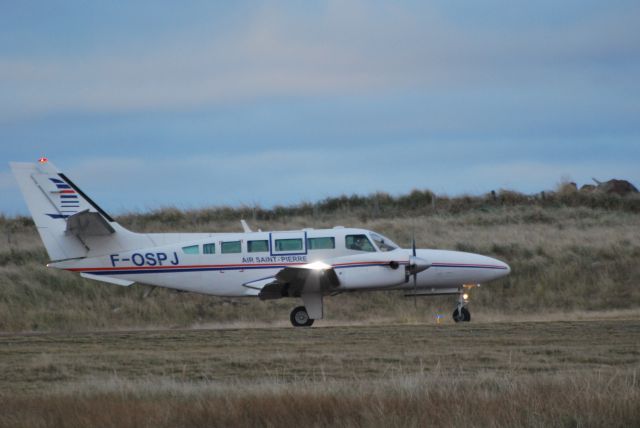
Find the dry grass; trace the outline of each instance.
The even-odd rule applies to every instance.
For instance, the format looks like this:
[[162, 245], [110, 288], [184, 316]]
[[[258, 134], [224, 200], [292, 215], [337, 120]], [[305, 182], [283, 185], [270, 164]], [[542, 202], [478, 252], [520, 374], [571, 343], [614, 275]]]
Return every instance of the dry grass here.
[[637, 426], [640, 420], [640, 321], [636, 317], [625, 322], [611, 321], [478, 324], [474, 326], [411, 326], [335, 327], [301, 330], [263, 329], [4, 335], [0, 352], [0, 426], [43, 427], [105, 426], [110, 427], [237, 426], [462, 426]]
[[13, 427], [84, 427], [89, 426], [112, 427], [257, 427], [287, 427], [292, 426], [333, 427], [448, 426], [495, 426], [566, 427], [570, 426], [615, 427], [637, 426], [640, 416], [638, 381], [634, 374], [604, 376], [596, 374], [576, 379], [569, 376], [553, 376], [514, 378], [509, 376], [497, 377], [487, 374], [463, 378], [442, 374], [405, 377], [376, 382], [307, 382], [292, 386], [276, 382], [225, 387], [209, 383], [178, 383], [169, 381], [132, 383], [115, 379], [105, 380], [99, 391], [56, 395], [31, 399], [15, 398], [4, 400], [0, 426]]
[[[509, 263], [513, 270], [510, 277], [472, 292], [473, 319], [515, 319], [522, 316], [535, 318], [538, 313], [573, 314], [587, 311], [632, 310], [640, 308], [640, 263], [640, 215], [630, 206], [590, 206], [553, 203], [506, 193], [498, 195], [506, 201], [502, 206], [484, 199], [447, 199], [445, 209], [418, 205], [419, 201], [430, 197], [425, 193], [413, 197], [417, 205], [403, 214], [383, 203], [375, 216], [375, 209], [364, 210], [357, 200], [343, 199], [333, 209], [294, 208], [258, 212], [252, 226], [275, 230], [307, 227], [360, 226], [381, 232], [407, 247], [414, 233], [420, 247], [467, 250], [497, 257]], [[125, 289], [81, 279], [77, 275], [45, 269], [46, 255], [30, 221], [22, 218], [8, 219], [0, 217], [0, 325], [0, 331], [37, 331], [128, 328], [154, 328], [266, 323], [281, 325], [297, 302], [290, 300], [259, 302], [254, 300], [224, 299], [156, 290], [147, 298], [148, 287], [140, 285]], [[453, 298], [427, 298], [419, 300], [419, 314], [414, 310], [413, 303], [398, 293], [369, 293], [337, 296], [327, 300], [326, 314], [329, 320], [340, 322], [429, 322], [437, 312], [449, 319]], [[186, 212], [170, 209], [144, 214], [129, 214], [120, 218], [124, 225], [138, 231], [240, 231], [239, 218], [246, 215], [250, 221], [256, 209], [250, 208], [235, 210], [222, 208]]]

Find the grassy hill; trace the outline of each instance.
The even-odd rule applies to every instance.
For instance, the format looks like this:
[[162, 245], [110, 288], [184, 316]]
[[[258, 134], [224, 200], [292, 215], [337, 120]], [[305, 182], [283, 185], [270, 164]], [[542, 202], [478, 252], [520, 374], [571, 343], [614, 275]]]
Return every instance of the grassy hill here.
[[[497, 257], [509, 263], [513, 271], [510, 277], [473, 291], [471, 308], [475, 317], [527, 314], [555, 311], [630, 309], [640, 307], [640, 198], [632, 196], [623, 197], [598, 193], [552, 192], [532, 196], [506, 191], [478, 197], [444, 197], [418, 190], [396, 198], [382, 193], [366, 196], [345, 196], [292, 206], [267, 209], [256, 207], [222, 207], [185, 211], [167, 208], [145, 213], [129, 213], [116, 218], [123, 226], [139, 232], [239, 231], [241, 217], [263, 230], [332, 227], [336, 225], [363, 227], [381, 232], [404, 246], [408, 246], [414, 233], [419, 247], [452, 249], [476, 252]], [[149, 294], [150, 288], [142, 285], [123, 288], [82, 279], [77, 275], [46, 268], [47, 256], [30, 218], [0, 216], [0, 331], [39, 330], [72, 330], [128, 328], [180, 327], [221, 323], [287, 323], [289, 311], [298, 302], [292, 298], [263, 303], [253, 299], [226, 299], [157, 289]], [[326, 317], [339, 321], [428, 321], [437, 313], [450, 315], [454, 298], [421, 298], [417, 308], [400, 293], [379, 292], [337, 296], [326, 299]]]

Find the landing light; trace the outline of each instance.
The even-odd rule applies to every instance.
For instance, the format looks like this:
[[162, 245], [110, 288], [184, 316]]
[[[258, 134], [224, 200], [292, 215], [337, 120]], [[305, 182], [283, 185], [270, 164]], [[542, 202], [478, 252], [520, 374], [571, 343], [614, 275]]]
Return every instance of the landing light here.
[[305, 267], [309, 269], [318, 270], [324, 270], [332, 268], [332, 266], [328, 264], [321, 261], [315, 261], [317, 262], [310, 263], [304, 266]]
[[47, 158], [44, 156], [43, 156], [37, 160], [39, 161], [37, 162], [42, 163], [46, 163], [48, 162], [48, 158]]
[[464, 293], [463, 296], [463, 298], [465, 301], [468, 300], [469, 296], [467, 293]]

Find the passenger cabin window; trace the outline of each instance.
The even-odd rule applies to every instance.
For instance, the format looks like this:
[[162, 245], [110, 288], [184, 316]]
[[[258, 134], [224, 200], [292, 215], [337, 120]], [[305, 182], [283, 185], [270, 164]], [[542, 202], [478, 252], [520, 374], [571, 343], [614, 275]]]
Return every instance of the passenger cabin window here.
[[215, 254], [215, 243], [208, 243], [203, 245], [203, 254]]
[[234, 253], [241, 253], [241, 241], [232, 241], [228, 242], [222, 242], [221, 245], [221, 253], [225, 254]]
[[309, 250], [333, 249], [335, 248], [335, 237], [318, 237], [316, 238], [308, 238], [307, 242], [307, 246]]
[[373, 241], [380, 250], [380, 251], [385, 252], [392, 251], [398, 248], [397, 244], [387, 238], [384, 237], [375, 233], [371, 233], [371, 237]]
[[345, 244], [347, 249], [359, 251], [374, 252], [376, 251], [372, 244], [369, 240], [366, 235], [362, 234], [363, 235], [347, 235], [345, 239]]
[[197, 245], [191, 245], [193, 246], [188, 246], [182, 247], [183, 252], [186, 254], [199, 254], [199, 246]]
[[267, 252], [269, 251], [268, 240], [256, 240], [252, 241], [248, 241], [248, 252]]
[[302, 239], [276, 239], [275, 242], [276, 251], [280, 252], [285, 251], [303, 251], [303, 243]]

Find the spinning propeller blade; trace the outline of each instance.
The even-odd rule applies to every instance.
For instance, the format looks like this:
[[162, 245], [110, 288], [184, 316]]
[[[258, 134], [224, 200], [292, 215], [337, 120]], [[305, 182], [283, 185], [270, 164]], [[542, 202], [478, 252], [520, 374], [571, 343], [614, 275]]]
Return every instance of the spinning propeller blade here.
[[417, 309], [417, 274], [429, 268], [431, 265], [427, 260], [417, 257], [415, 234], [412, 239], [412, 250], [411, 254], [407, 268], [407, 273], [406, 282], [408, 282], [410, 276], [413, 276], [414, 300], [414, 305]]
[[[417, 311], [417, 272], [413, 273], [414, 295], [414, 307]], [[416, 247], [415, 234], [414, 232], [412, 239], [412, 250], [413, 262], [416, 258]]]

